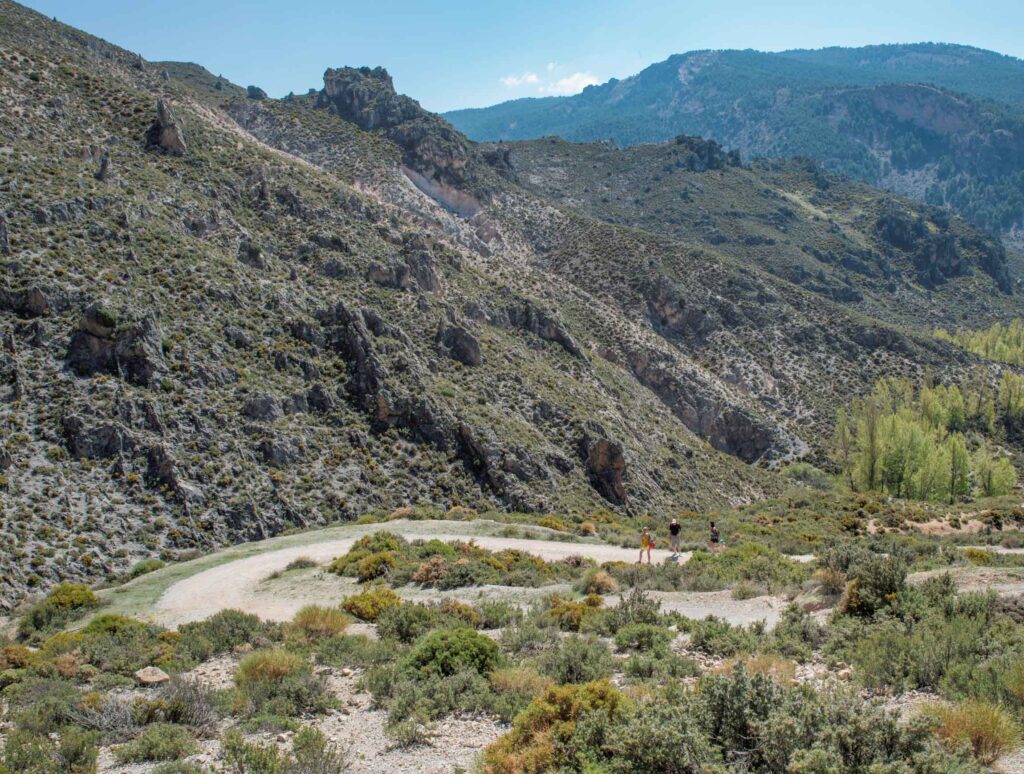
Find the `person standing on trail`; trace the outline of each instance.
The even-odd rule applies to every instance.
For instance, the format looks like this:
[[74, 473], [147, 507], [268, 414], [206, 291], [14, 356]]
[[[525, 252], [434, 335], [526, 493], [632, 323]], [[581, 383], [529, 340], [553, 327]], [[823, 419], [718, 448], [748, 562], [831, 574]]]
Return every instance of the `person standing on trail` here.
[[710, 546], [712, 553], [716, 553], [718, 551], [720, 543], [720, 534], [718, 529], [713, 521], [709, 522], [710, 534]]
[[654, 539], [647, 528], [643, 528], [641, 535], [641, 545], [639, 558], [637, 564], [642, 564], [644, 554], [645, 550], [647, 554], [647, 563], [651, 565], [651, 553], [654, 543]]
[[673, 557], [678, 556], [680, 548], [680, 537], [681, 526], [675, 518], [673, 518], [670, 523], [669, 527], [670, 539], [670, 546], [672, 551]]

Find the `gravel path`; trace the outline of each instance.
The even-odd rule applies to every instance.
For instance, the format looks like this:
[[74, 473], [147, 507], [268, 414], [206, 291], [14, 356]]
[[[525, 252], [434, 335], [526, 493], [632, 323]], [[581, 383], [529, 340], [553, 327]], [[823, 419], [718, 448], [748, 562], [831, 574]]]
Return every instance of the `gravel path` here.
[[[301, 606], [318, 600], [289, 595], [277, 597], [259, 593], [258, 586], [272, 573], [282, 570], [297, 557], [308, 557], [319, 563], [327, 562], [347, 552], [357, 538], [352, 537], [270, 551], [234, 561], [202, 571], [170, 586], [158, 600], [151, 618], [161, 625], [172, 627], [191, 621], [201, 620], [223, 609], [233, 608], [253, 613], [270, 620], [290, 620]], [[551, 561], [575, 555], [589, 557], [598, 562], [615, 561], [635, 561], [640, 550], [600, 544], [457, 534], [443, 534], [417, 530], [416, 522], [390, 522], [386, 528], [402, 535], [407, 539], [474, 540], [477, 545], [489, 550], [518, 549]], [[653, 550], [652, 561], [661, 563], [671, 555], [668, 550]], [[682, 562], [690, 557], [687, 552], [680, 555]], [[710, 606], [708, 612], [716, 612]]]

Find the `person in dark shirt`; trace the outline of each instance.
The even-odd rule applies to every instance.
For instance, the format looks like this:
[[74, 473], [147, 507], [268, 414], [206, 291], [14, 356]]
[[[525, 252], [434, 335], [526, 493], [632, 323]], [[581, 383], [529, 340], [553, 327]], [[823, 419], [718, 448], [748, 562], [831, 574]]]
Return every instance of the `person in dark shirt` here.
[[714, 553], [718, 551], [720, 544], [720, 532], [713, 521], [709, 523], [710, 531], [710, 547], [712, 552]]
[[679, 554], [680, 546], [680, 537], [681, 526], [676, 519], [672, 519], [669, 526], [670, 540], [670, 544], [673, 556], [677, 556]]

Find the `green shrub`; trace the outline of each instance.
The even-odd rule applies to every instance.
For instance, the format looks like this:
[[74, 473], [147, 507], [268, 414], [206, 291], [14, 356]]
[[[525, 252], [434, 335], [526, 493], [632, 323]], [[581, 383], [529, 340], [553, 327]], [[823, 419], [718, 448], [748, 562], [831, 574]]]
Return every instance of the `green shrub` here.
[[478, 603], [478, 609], [482, 619], [480, 629], [503, 629], [523, 619], [523, 612], [521, 608], [510, 602], [488, 600]]
[[156, 723], [146, 727], [138, 738], [113, 750], [115, 757], [121, 764], [155, 761], [175, 760], [188, 757], [199, 752], [199, 746], [188, 730], [180, 726], [163, 723]]
[[292, 754], [295, 762], [288, 766], [289, 774], [341, 774], [349, 769], [351, 764], [348, 749], [332, 744], [318, 728], [305, 727], [295, 735], [292, 745]]
[[83, 584], [71, 583], [61, 583], [54, 587], [42, 601], [31, 607], [19, 622], [18, 634], [21, 639], [37, 639], [41, 635], [61, 629], [67, 624], [99, 606], [99, 599], [89, 587]]
[[571, 635], [559, 641], [556, 646], [544, 651], [537, 660], [539, 670], [561, 684], [568, 683], [584, 683], [608, 677], [612, 674], [613, 659], [608, 647], [603, 641], [591, 635]]
[[470, 670], [485, 676], [501, 664], [502, 658], [498, 644], [490, 638], [465, 628], [433, 631], [423, 637], [414, 647], [404, 661], [404, 665], [421, 673], [431, 673], [443, 676], [450, 676], [462, 671]]
[[634, 587], [627, 593], [623, 594], [616, 606], [609, 609], [601, 621], [604, 632], [613, 636], [620, 628], [633, 624], [657, 624], [661, 621], [660, 602], [652, 598], [640, 588]]
[[313, 675], [309, 662], [300, 656], [280, 649], [254, 652], [241, 661], [235, 679], [241, 711], [251, 716], [262, 712], [290, 716], [307, 711], [323, 711], [328, 702], [323, 683]]
[[609, 721], [618, 720], [632, 711], [631, 702], [605, 680], [579, 685], [553, 686], [534, 699], [525, 710], [516, 717], [511, 730], [486, 749], [484, 755], [484, 763], [486, 771], [531, 774], [558, 770], [562, 767], [577, 764], [570, 744], [581, 718], [588, 716], [602, 716]]
[[770, 651], [798, 661], [807, 661], [814, 651], [823, 645], [827, 635], [825, 628], [815, 619], [795, 604], [791, 603], [784, 608], [779, 620], [768, 636], [765, 648]]
[[662, 652], [651, 651], [637, 653], [629, 657], [623, 664], [623, 671], [629, 677], [640, 680], [652, 680], [662, 684], [666, 682], [699, 675], [700, 670], [695, 661], [671, 651]]
[[832, 488], [832, 478], [827, 474], [814, 466], [804, 462], [794, 462], [784, 467], [781, 472], [784, 477], [795, 483], [812, 488], [822, 490], [828, 490]]
[[286, 758], [271, 744], [263, 745], [246, 742], [240, 731], [232, 729], [225, 733], [222, 742], [222, 749], [225, 761], [226, 769], [230, 774], [286, 774], [285, 770]]
[[393, 659], [400, 652], [393, 641], [384, 641], [374, 640], [364, 635], [342, 635], [322, 641], [317, 648], [317, 662], [331, 666], [356, 668], [375, 666]]
[[129, 578], [133, 579], [160, 569], [166, 566], [165, 562], [155, 557], [141, 560], [132, 566], [128, 574]]
[[96, 771], [98, 734], [83, 732], [73, 728], [67, 728], [56, 738], [21, 730], [14, 731], [7, 735], [0, 760], [0, 772], [7, 770], [12, 774], [28, 773], [33, 774], [53, 773], [58, 774], [86, 774]]
[[691, 645], [696, 649], [712, 655], [729, 656], [752, 651], [757, 647], [760, 639], [760, 633], [757, 628], [745, 628], [741, 626], [732, 626], [727, 621], [709, 615], [706, 619], [691, 622]]
[[550, 678], [530, 668], [516, 667], [494, 670], [489, 676], [489, 684], [496, 697], [494, 710], [504, 721], [510, 721], [531, 702], [534, 697], [545, 691], [554, 684]]
[[906, 565], [902, 560], [896, 557], [866, 553], [850, 565], [846, 571], [848, 581], [840, 607], [843, 611], [854, 615], [869, 616], [896, 599], [897, 594], [905, 587]]
[[681, 774], [695, 774], [711, 769], [717, 757], [697, 716], [686, 707], [657, 702], [628, 715], [625, 722], [613, 726], [606, 742], [606, 752], [616, 762], [612, 770], [618, 774], [646, 774], [650, 772], [677, 772]]
[[218, 654], [228, 652], [240, 645], [259, 645], [263, 640], [271, 641], [280, 638], [280, 627], [274, 624], [262, 622], [257, 616], [237, 610], [228, 609], [217, 612], [203, 621], [187, 623], [179, 626], [179, 648], [197, 661], [202, 661]]
[[384, 611], [402, 605], [402, 600], [396, 593], [386, 586], [373, 586], [363, 591], [345, 598], [342, 604], [342, 608], [358, 619], [369, 622], [376, 622]]
[[[76, 634], [78, 652], [81, 659], [101, 671], [129, 676], [139, 669], [149, 665], [162, 663], [173, 660], [175, 652], [174, 637], [159, 627], [122, 616], [112, 615], [101, 615], [92, 620]], [[51, 647], [49, 641], [43, 649]]]
[[630, 624], [619, 629], [616, 633], [614, 638], [617, 649], [621, 651], [628, 650], [634, 650], [643, 652], [652, 651], [659, 653], [665, 652], [673, 637], [673, 633], [665, 627], [649, 624]]

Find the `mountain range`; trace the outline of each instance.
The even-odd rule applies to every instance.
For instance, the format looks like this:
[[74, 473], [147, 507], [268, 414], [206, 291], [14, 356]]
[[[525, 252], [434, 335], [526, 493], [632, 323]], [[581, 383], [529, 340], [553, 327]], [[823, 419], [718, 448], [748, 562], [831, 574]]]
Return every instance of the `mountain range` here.
[[948, 207], [979, 226], [1020, 245], [1024, 205], [1024, 60], [961, 45], [925, 43], [763, 53], [751, 50], [698, 51], [672, 56], [630, 77], [587, 88], [576, 96], [513, 100], [488, 108], [451, 111], [444, 116], [470, 138], [481, 141], [531, 139], [553, 135], [572, 141], [612, 140], [620, 146], [663, 142], [681, 134], [698, 135], [739, 151], [743, 159], [808, 157], [832, 171], [935, 205]]
[[460, 513], [489, 510], [631, 515], [728, 506], [784, 491], [779, 465], [798, 458], [825, 463], [834, 412], [885, 376], [998, 379], [1001, 368], [932, 335], [934, 327], [977, 327], [1020, 316], [1020, 254], [949, 211], [853, 182], [807, 160], [745, 161], [716, 142], [688, 136], [625, 149], [553, 139], [480, 144], [395, 90], [386, 69], [362, 67], [327, 68], [322, 88], [278, 101], [183, 62], [152, 62], [6, 0], [0, 0], [0, 603], [9, 609], [28, 592], [64, 580], [118, 577], [142, 557], [184, 558], [214, 546], [416, 505]]

